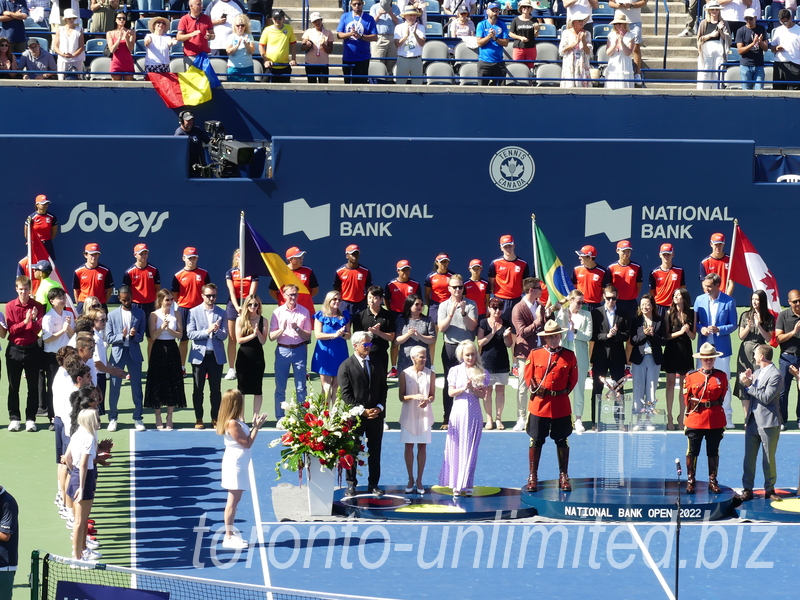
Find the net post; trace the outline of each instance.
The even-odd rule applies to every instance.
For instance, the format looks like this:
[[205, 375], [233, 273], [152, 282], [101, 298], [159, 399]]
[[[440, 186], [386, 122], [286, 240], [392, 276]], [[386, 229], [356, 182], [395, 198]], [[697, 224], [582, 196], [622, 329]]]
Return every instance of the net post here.
[[33, 550], [31, 554], [30, 577], [31, 600], [38, 600], [39, 592], [39, 550]]

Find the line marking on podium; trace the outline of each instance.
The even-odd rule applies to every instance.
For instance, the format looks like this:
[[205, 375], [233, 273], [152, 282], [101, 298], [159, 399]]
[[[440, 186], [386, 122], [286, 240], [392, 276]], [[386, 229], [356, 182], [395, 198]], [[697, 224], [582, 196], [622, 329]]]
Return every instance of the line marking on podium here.
[[673, 592], [667, 583], [648, 550], [633, 524], [629, 522], [628, 527], [632, 536], [635, 540], [641, 551], [646, 564], [654, 573], [656, 577], [666, 594], [669, 600], [676, 600]]

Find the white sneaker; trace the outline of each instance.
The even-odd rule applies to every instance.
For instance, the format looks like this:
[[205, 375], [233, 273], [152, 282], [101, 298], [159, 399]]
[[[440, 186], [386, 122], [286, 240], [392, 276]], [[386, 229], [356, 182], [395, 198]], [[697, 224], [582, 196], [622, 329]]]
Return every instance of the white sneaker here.
[[237, 379], [237, 375], [235, 370], [232, 366], [228, 371], [224, 378], [226, 380], [235, 380]]
[[693, 35], [693, 34], [690, 30], [685, 28], [684, 30], [677, 35], [677, 37], [688, 37]]
[[17, 432], [15, 431], [20, 431], [21, 427], [21, 424], [19, 420], [11, 420], [8, 426], [8, 431]]
[[26, 421], [26, 431], [29, 432], [35, 432], [38, 430], [34, 421]]
[[74, 519], [72, 515], [68, 516], [66, 521], [66, 525], [65, 525], [68, 530], [72, 530], [74, 527]]
[[513, 428], [513, 431], [524, 431], [525, 427], [525, 419], [521, 417], [516, 423]]
[[59, 510], [59, 515], [62, 519], [66, 520], [70, 520], [74, 518], [74, 514], [72, 509], [70, 509], [65, 506]]
[[98, 549], [100, 545], [98, 541], [97, 540], [93, 540], [87, 537], [86, 542], [86, 546], [88, 550], [94, 551]]
[[98, 560], [102, 558], [102, 554], [88, 548], [83, 552], [82, 560], [87, 561], [94, 561]]
[[112, 432], [113, 432], [117, 431], [118, 425], [118, 423], [116, 419], [110, 419], [107, 427], [107, 431]]
[[576, 418], [575, 420], [574, 427], [575, 432], [580, 435], [586, 431], [585, 427], [582, 423], [582, 422], [580, 418]]
[[134, 421], [136, 431], [145, 431], [146, 429], [145, 424], [144, 426], [143, 420], [139, 419]]
[[233, 536], [228, 538], [224, 538], [222, 545], [223, 548], [230, 549], [239, 550], [248, 548], [248, 543], [241, 538], [237, 536]]
[[384, 422], [384, 426], [383, 427], [384, 431], [389, 431], [391, 429], [388, 423]]

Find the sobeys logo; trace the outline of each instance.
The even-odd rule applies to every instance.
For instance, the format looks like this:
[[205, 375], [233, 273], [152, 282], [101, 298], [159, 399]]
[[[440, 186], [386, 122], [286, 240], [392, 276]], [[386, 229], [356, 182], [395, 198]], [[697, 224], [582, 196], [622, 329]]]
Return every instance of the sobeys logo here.
[[82, 202], [75, 206], [71, 212], [68, 221], [61, 229], [62, 234], [68, 232], [76, 226], [85, 232], [93, 232], [99, 227], [102, 231], [111, 232], [119, 229], [127, 233], [138, 233], [138, 237], [145, 237], [150, 233], [154, 233], [160, 230], [165, 220], [169, 218], [169, 212], [152, 211], [148, 213], [143, 211], [126, 211], [119, 215], [111, 211], [106, 210], [104, 204], [99, 204], [97, 213], [88, 210], [88, 203]]

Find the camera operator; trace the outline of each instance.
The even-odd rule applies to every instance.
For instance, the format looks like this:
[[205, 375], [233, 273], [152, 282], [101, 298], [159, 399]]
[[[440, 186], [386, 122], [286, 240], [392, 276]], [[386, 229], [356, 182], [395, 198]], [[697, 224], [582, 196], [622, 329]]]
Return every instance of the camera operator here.
[[179, 115], [179, 125], [174, 134], [176, 136], [189, 136], [189, 150], [188, 177], [203, 177], [203, 167], [207, 164], [203, 144], [207, 144], [211, 141], [209, 135], [200, 127], [194, 125], [194, 115], [188, 111], [182, 111]]

